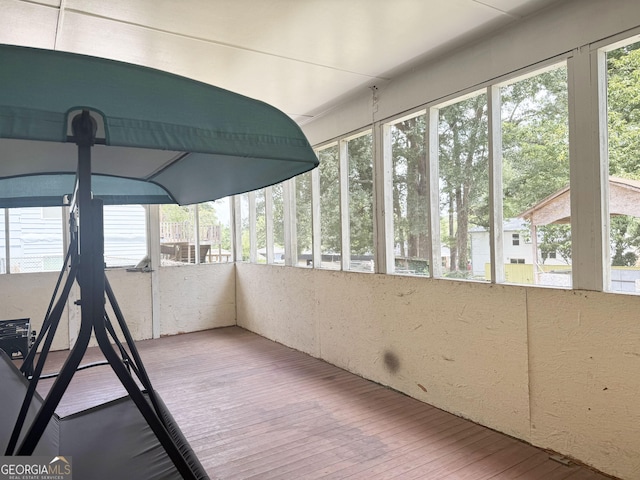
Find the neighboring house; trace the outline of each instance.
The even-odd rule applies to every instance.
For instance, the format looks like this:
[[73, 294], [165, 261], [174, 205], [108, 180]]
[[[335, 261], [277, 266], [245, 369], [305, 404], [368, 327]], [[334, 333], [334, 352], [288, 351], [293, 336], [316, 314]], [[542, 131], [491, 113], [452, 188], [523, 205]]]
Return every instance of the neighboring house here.
[[[506, 220], [503, 225], [503, 236], [504, 262], [508, 269], [510, 264], [522, 264], [536, 267], [528, 270], [532, 283], [557, 286], [570, 286], [571, 279], [564, 260], [551, 252], [549, 257], [542, 262], [540, 255], [536, 255], [541, 237], [538, 230], [542, 226], [552, 224], [568, 224], [570, 220], [570, 187], [565, 187], [547, 197], [522, 214], [520, 218]], [[640, 181], [615, 177], [609, 177], [609, 215], [627, 215], [640, 218]], [[475, 277], [486, 278], [487, 274], [486, 266], [490, 263], [489, 232], [480, 226], [470, 230], [472, 272]], [[616, 291], [640, 292], [640, 266], [624, 267], [614, 266], [610, 271], [611, 290]], [[528, 283], [528, 281], [520, 280], [516, 283]], [[554, 270], [553, 266], [565, 266]]]
[[[518, 217], [514, 219], [508, 219], [503, 222], [503, 251], [505, 264], [524, 264], [533, 265], [535, 256], [534, 251], [534, 246], [531, 241], [530, 229], [528, 223]], [[474, 276], [485, 277], [486, 265], [490, 263], [490, 254], [489, 231], [482, 227], [476, 227], [470, 230], [471, 269]], [[544, 261], [544, 265], [567, 265], [561, 258], [555, 258], [555, 252], [551, 252], [550, 257]], [[536, 263], [540, 263], [540, 259], [536, 259]]]
[[[570, 189], [568, 185], [546, 198], [521, 215], [532, 224], [533, 232], [540, 226], [556, 223], [569, 223], [571, 214], [570, 201]], [[640, 181], [636, 180], [610, 176], [608, 184], [608, 207], [610, 216], [625, 215], [640, 218]], [[640, 292], [640, 267], [636, 266], [629, 267], [611, 267], [610, 272], [611, 290], [617, 291]], [[638, 252], [633, 250], [634, 254]]]
[[[8, 229], [10, 242], [11, 273], [47, 271], [56, 271], [60, 269], [64, 258], [63, 231], [66, 227], [68, 220], [62, 218], [62, 209], [58, 207], [34, 207], [8, 209], [9, 215]], [[134, 265], [147, 254], [146, 225], [146, 216], [144, 208], [139, 205], [120, 205], [116, 206], [106, 206], [104, 210], [105, 260], [108, 266], [117, 266]], [[6, 273], [6, 248], [5, 229], [3, 227], [0, 237], [0, 273]]]
[[[10, 252], [10, 267], [11, 273], [50, 271], [58, 270], [62, 267], [63, 255], [63, 237], [62, 233], [63, 225], [61, 213], [61, 208], [49, 207], [36, 207], [34, 208], [17, 208], [5, 210], [5, 214], [9, 214], [8, 228]], [[1, 272], [6, 274], [6, 237], [4, 234], [0, 240], [0, 255], [2, 259]]]
[[147, 255], [147, 244], [146, 213], [144, 207], [140, 205], [113, 205], [104, 207], [105, 261], [109, 267], [135, 265]]

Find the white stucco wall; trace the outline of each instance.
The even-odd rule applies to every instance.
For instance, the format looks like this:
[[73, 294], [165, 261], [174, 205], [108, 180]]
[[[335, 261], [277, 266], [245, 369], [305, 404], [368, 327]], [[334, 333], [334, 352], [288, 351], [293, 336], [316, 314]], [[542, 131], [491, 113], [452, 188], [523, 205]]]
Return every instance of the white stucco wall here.
[[159, 318], [161, 335], [170, 335], [225, 326], [235, 325], [235, 273], [234, 264], [216, 264], [188, 265], [173, 267], [162, 267], [158, 269], [159, 293]]
[[[39, 333], [58, 277], [58, 272], [47, 272], [45, 273], [35, 273], [0, 275], [0, 290], [1, 294], [0, 309], [0, 319], [4, 320], [22, 318], [31, 318], [31, 327]], [[52, 347], [55, 350], [65, 349], [69, 347], [69, 316], [67, 307], [64, 311]]]
[[624, 479], [640, 479], [640, 366], [640, 324], [637, 320], [638, 296], [633, 296], [394, 276], [237, 264], [237, 313], [238, 325], [451, 412], [545, 448], [551, 449]]
[[[107, 275], [130, 332], [135, 340], [153, 338], [153, 321], [160, 322], [160, 335], [170, 335], [224, 326], [235, 325], [235, 272], [233, 264], [216, 265], [194, 265], [162, 268], [158, 269], [158, 312], [153, 312], [152, 273], [130, 272], [119, 268], [107, 270]], [[55, 272], [0, 275], [0, 319], [30, 318], [32, 327], [39, 332], [58, 276]], [[68, 349], [75, 341], [80, 324], [80, 308], [73, 303], [80, 298], [77, 283], [72, 289], [52, 346], [53, 351]], [[112, 309], [107, 306], [107, 312], [119, 335], [120, 329]], [[96, 340], [92, 339], [89, 345], [96, 345]]]
[[630, 480], [640, 478], [640, 327], [638, 319], [639, 296], [531, 288], [527, 290], [531, 401], [531, 439], [534, 444], [570, 455], [614, 475]]
[[[107, 277], [114, 292], [116, 299], [126, 321], [128, 329], [135, 340], [139, 340], [152, 338], [152, 314], [150, 306], [151, 304], [151, 276], [149, 273], [135, 272], [128, 272], [124, 269], [117, 268], [107, 270]], [[109, 308], [107, 312], [112, 322], [116, 327], [116, 331], [120, 333], [115, 316]]]
[[282, 343], [324, 359], [333, 364], [406, 393], [431, 404], [524, 439], [529, 439], [525, 289], [516, 287], [491, 286], [474, 283], [439, 281], [415, 277], [371, 275], [355, 273], [237, 264], [237, 299], [238, 325]]

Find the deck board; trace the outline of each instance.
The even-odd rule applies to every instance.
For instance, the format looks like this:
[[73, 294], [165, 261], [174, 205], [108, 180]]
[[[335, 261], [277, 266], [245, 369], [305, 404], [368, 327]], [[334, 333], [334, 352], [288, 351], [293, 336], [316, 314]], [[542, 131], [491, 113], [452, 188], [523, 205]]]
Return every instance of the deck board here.
[[[137, 346], [153, 383], [212, 479], [231, 480], [305, 479], [498, 480], [604, 479], [611, 478], [579, 466], [566, 466], [550, 459], [547, 453], [517, 440], [450, 414], [237, 327], [231, 327], [138, 342]], [[124, 390], [107, 366], [77, 372], [58, 409], [59, 414], [66, 415], [124, 395]], [[50, 352], [45, 371], [58, 370], [68, 352]], [[83, 363], [103, 359], [99, 350], [90, 348]], [[37, 388], [44, 396], [53, 381], [44, 379]]]

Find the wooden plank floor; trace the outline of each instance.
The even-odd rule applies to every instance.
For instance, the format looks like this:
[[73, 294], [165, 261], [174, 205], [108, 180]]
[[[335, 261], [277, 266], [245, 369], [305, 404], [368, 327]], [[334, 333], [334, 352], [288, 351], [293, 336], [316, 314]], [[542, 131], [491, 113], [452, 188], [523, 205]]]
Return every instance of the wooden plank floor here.
[[[519, 441], [457, 417], [349, 373], [326, 363], [236, 327], [230, 327], [139, 342], [137, 346], [153, 383], [212, 479], [340, 479], [535, 480], [596, 480], [610, 478], [579, 466], [567, 466], [549, 459], [549, 454]], [[78, 371], [57, 411], [62, 416], [121, 396], [124, 392], [108, 366]], [[51, 352], [46, 371], [57, 371], [68, 352]], [[103, 358], [97, 349], [90, 349], [83, 363]], [[52, 380], [42, 380], [39, 389], [44, 396]]]

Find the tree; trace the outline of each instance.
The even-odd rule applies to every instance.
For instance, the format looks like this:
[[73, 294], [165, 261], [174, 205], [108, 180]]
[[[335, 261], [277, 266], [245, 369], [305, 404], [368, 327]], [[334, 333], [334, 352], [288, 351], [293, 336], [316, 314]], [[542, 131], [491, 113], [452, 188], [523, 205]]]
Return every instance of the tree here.
[[394, 240], [400, 256], [405, 258], [405, 267], [409, 267], [408, 262], [418, 259], [427, 260], [427, 209], [429, 204], [427, 194], [427, 162], [425, 146], [426, 123], [425, 116], [421, 115], [395, 124], [392, 130], [393, 188]]
[[440, 210], [448, 219], [446, 232], [442, 232], [444, 239], [448, 240], [450, 255], [450, 270], [466, 272], [469, 261], [469, 225], [473, 218], [480, 220], [483, 211], [482, 206], [488, 195], [488, 181], [487, 114], [486, 95], [482, 94], [440, 109], [439, 119], [439, 163], [441, 188], [440, 195]]
[[352, 255], [372, 255], [374, 247], [373, 242], [373, 168], [372, 145], [372, 137], [370, 133], [358, 137], [349, 141], [347, 146], [348, 160], [349, 208], [350, 246]]
[[190, 221], [192, 217], [191, 207], [187, 205], [183, 206], [175, 204], [166, 204], [160, 206], [161, 222], [174, 222], [178, 223]]
[[312, 245], [312, 211], [311, 188], [311, 173], [309, 172], [304, 174], [297, 176], [295, 180], [296, 189], [295, 193], [296, 217], [297, 259], [304, 251], [311, 251]]
[[338, 146], [333, 146], [319, 151], [318, 156], [320, 161], [319, 172], [320, 176], [321, 240], [321, 251], [323, 254], [328, 253], [341, 253], [341, 247], [340, 198], [340, 191], [338, 151]]
[[275, 246], [285, 247], [284, 234], [284, 196], [283, 183], [272, 186], [273, 216], [273, 240]]
[[570, 226], [565, 224], [551, 224], [537, 229], [541, 233], [539, 247], [543, 263], [554, 254], [561, 257], [567, 264], [571, 264], [571, 256], [572, 252], [571, 245], [571, 233]]
[[608, 134], [610, 175], [619, 176], [625, 178], [640, 178], [640, 42], [607, 53], [608, 83]]
[[548, 196], [569, 185], [568, 116], [568, 101], [566, 68], [557, 68], [501, 88], [502, 114], [504, 205], [504, 214], [506, 218], [516, 217]]
[[[504, 208], [504, 218], [514, 218], [569, 184], [568, 117], [568, 100], [566, 68], [558, 68], [525, 79], [501, 88], [502, 111]], [[553, 224], [538, 226], [538, 245], [542, 264], [554, 253], [567, 263], [571, 262], [571, 235], [570, 226]]]
[[638, 255], [637, 250], [640, 245], [640, 222], [638, 218], [630, 216], [620, 216], [616, 215], [611, 217], [610, 224], [611, 266], [634, 266], [638, 259]]
[[[607, 55], [608, 81], [608, 118], [609, 174], [615, 176], [631, 179], [640, 179], [640, 42], [611, 51]], [[634, 266], [638, 259], [638, 248], [640, 244], [640, 233], [639, 220], [631, 216], [612, 216], [610, 222], [611, 266]]]

